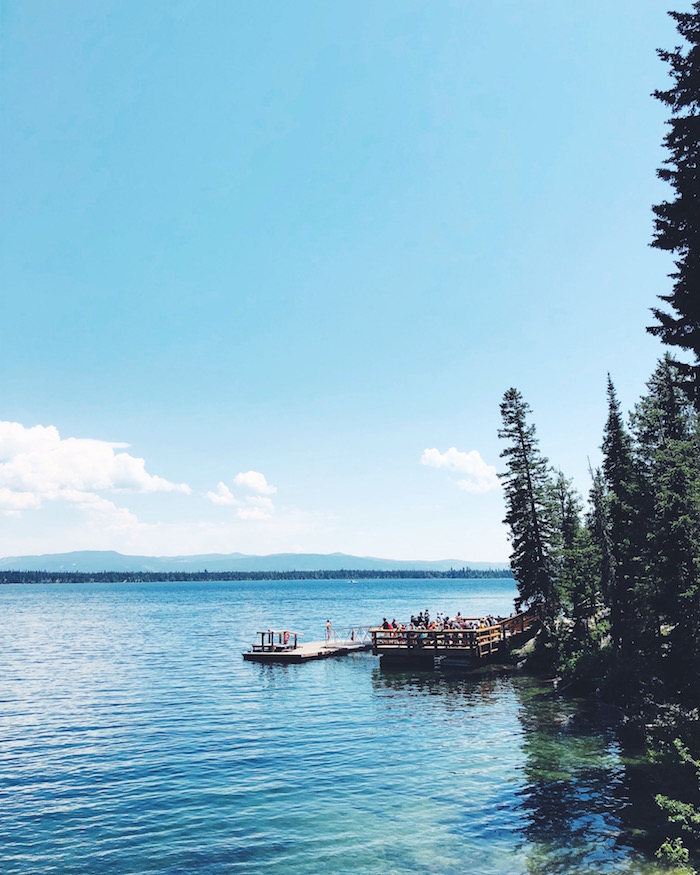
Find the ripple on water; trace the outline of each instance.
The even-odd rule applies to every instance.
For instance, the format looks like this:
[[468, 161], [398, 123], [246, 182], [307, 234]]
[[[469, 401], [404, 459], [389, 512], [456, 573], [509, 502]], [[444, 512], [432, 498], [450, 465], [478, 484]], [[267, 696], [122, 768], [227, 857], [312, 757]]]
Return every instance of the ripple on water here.
[[422, 608], [477, 614], [509, 612], [514, 593], [512, 581], [465, 584], [461, 581], [389, 581], [360, 583], [307, 582], [60, 587], [3, 587], [0, 595], [5, 621], [0, 633], [4, 663], [0, 686], [0, 867], [4, 873], [116, 873], [286, 873], [455, 873], [652, 872], [631, 852], [619, 816], [625, 774], [611, 732], [595, 718], [584, 724], [569, 718], [572, 705], [555, 702], [528, 679], [490, 674], [468, 678], [381, 672], [369, 654], [296, 666], [261, 666], [244, 663], [239, 655], [257, 630], [277, 620], [319, 638], [330, 614], [336, 627], [372, 621], [386, 614], [403, 618]]

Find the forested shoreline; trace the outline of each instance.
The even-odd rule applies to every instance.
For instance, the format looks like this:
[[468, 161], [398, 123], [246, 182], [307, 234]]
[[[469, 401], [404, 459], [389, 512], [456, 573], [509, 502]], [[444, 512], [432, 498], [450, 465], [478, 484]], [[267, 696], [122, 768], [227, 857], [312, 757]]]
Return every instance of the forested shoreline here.
[[445, 571], [427, 570], [355, 570], [351, 569], [304, 571], [247, 571], [155, 572], [143, 571], [135, 572], [109, 571], [95, 572], [0, 571], [0, 584], [134, 583], [143, 582], [237, 581], [326, 580], [445, 579], [499, 579], [512, 578], [512, 571], [508, 569], [473, 569], [464, 567]]
[[529, 664], [558, 673], [562, 688], [598, 697], [619, 707], [623, 716], [620, 736], [627, 748], [643, 750], [653, 767], [648, 793], [655, 795], [660, 815], [667, 818], [667, 837], [657, 856], [676, 872], [691, 873], [688, 850], [700, 855], [700, 255], [700, 4], [695, 1], [692, 13], [670, 13], [686, 46], [658, 53], [669, 66], [671, 88], [653, 93], [670, 111], [666, 161], [657, 174], [673, 188], [673, 198], [653, 207], [655, 230], [652, 246], [673, 254], [672, 292], [660, 295], [665, 308], [652, 308], [655, 323], [647, 329], [680, 355], [664, 354], [647, 383], [647, 390], [625, 418], [610, 374], [607, 381], [607, 416], [602, 433], [602, 465], [592, 470], [587, 507], [563, 471], [554, 469], [541, 452], [530, 408], [516, 387], [505, 392], [501, 406], [506, 517], [512, 540], [512, 568], [522, 603], [535, 608], [543, 623]]

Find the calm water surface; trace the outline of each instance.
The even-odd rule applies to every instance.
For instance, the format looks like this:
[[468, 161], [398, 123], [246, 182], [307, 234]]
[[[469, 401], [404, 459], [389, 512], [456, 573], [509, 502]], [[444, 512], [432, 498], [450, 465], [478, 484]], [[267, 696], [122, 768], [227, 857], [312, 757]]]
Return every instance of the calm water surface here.
[[321, 639], [328, 616], [336, 627], [377, 623], [384, 616], [406, 619], [423, 608], [474, 615], [510, 612], [515, 593], [513, 581], [401, 581], [334, 581], [22, 586], [0, 586], [0, 870], [4, 873], [159, 873], [383, 873], [531, 873], [652, 873], [657, 869], [633, 847], [627, 775], [612, 728], [589, 706], [556, 697], [539, 681], [494, 671], [471, 677], [382, 672], [370, 654], [289, 666], [260, 666], [241, 659], [257, 630], [278, 624], [300, 630], [307, 640]]

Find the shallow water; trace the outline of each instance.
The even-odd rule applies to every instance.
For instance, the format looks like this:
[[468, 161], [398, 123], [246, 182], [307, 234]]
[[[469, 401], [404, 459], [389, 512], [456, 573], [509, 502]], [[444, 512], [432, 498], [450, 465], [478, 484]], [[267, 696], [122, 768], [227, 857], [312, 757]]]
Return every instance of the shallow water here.
[[469, 677], [383, 672], [370, 654], [289, 666], [244, 663], [241, 657], [257, 629], [283, 624], [319, 640], [330, 616], [335, 628], [376, 623], [385, 615], [404, 619], [424, 608], [468, 615], [510, 612], [515, 591], [512, 581], [400, 581], [337, 581], [25, 586], [0, 586], [0, 655], [0, 870], [4, 873], [259, 873], [463, 873], [652, 873], [656, 867], [632, 847], [633, 817], [624, 764], [611, 726], [591, 707], [557, 697], [540, 681], [492, 670]]

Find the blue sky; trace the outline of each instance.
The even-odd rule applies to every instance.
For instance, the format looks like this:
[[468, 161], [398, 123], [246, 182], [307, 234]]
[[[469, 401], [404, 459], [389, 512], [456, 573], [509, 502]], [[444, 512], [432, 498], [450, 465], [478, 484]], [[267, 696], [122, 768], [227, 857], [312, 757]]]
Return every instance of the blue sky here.
[[503, 500], [492, 473], [499, 464], [499, 401], [515, 385], [531, 405], [543, 452], [587, 493], [587, 463], [599, 461], [608, 370], [626, 410], [635, 403], [663, 347], [644, 332], [657, 295], [669, 289], [670, 258], [650, 249], [653, 204], [668, 194], [654, 174], [663, 158], [664, 108], [649, 96], [667, 77], [654, 49], [679, 42], [672, 22], [656, 0], [574, 3], [549, 0], [326, 2], [11, 2], [0, 0], [0, 491], [0, 556], [91, 548], [163, 555], [206, 552], [342, 552], [406, 559], [507, 560]]

